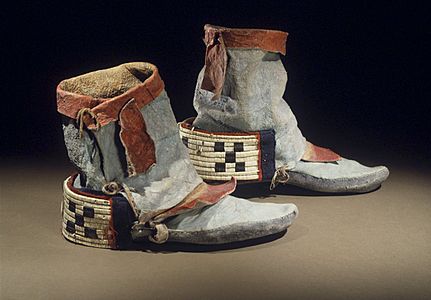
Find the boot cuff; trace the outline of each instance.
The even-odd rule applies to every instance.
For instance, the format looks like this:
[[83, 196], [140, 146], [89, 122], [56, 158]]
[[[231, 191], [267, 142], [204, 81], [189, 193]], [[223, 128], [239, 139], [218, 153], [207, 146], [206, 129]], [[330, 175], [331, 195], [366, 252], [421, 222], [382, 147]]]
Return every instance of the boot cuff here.
[[205, 34], [204, 41], [206, 45], [211, 45], [214, 39], [221, 35], [224, 43], [227, 48], [238, 48], [261, 49], [266, 51], [280, 53], [284, 55], [286, 54], [286, 44], [288, 33], [286, 32], [273, 30], [259, 29], [228, 28], [206, 24], [204, 27]]
[[76, 121], [79, 128], [79, 136], [82, 137], [84, 128], [93, 131], [97, 131], [102, 127], [117, 121], [120, 127], [119, 137], [124, 148], [127, 163], [128, 175], [133, 176], [146, 171], [155, 163], [155, 147], [154, 142], [147, 132], [145, 121], [140, 110], [159, 96], [165, 87], [156, 67], [148, 63], [136, 62], [123, 64], [116, 67], [89, 73], [62, 81], [57, 88], [57, 109], [59, 113]]
[[119, 112], [130, 99], [134, 99], [139, 108], [147, 104], [156, 98], [164, 90], [164, 83], [159, 75], [157, 67], [148, 63], [137, 62], [133, 63], [127, 63], [116, 67], [89, 73], [62, 81], [57, 88], [57, 108], [58, 112], [72, 119], [76, 119], [79, 111], [84, 108], [91, 109], [98, 117], [101, 126], [105, 125], [117, 119]]

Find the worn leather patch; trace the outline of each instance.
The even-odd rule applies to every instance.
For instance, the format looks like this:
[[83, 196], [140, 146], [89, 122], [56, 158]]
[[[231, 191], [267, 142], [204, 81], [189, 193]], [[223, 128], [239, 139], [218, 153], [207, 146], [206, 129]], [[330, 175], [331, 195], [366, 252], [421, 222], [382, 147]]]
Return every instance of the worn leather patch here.
[[100, 104], [103, 100], [95, 98], [85, 95], [81, 95], [63, 90], [60, 86], [61, 82], [57, 87], [57, 111], [61, 114], [73, 119], [76, 119], [78, 112], [83, 108], [91, 108], [95, 107]]
[[312, 162], [332, 162], [337, 161], [341, 159], [341, 156], [329, 149], [313, 145], [313, 144], [307, 141], [306, 143], [306, 147], [302, 160]]
[[121, 128], [120, 133], [120, 139], [125, 149], [125, 153], [127, 162], [128, 176], [134, 176], [148, 170], [148, 168], [156, 162], [155, 151], [155, 146], [153, 141], [146, 131], [145, 121], [139, 109], [137, 102], [133, 98], [121, 109], [119, 124]]
[[211, 91], [214, 93], [213, 99], [218, 99], [221, 94], [225, 78], [227, 65], [227, 55], [225, 46], [221, 34], [217, 32], [207, 32], [205, 40], [208, 41], [206, 50], [205, 61], [205, 71], [204, 76], [201, 87], [206, 90]]

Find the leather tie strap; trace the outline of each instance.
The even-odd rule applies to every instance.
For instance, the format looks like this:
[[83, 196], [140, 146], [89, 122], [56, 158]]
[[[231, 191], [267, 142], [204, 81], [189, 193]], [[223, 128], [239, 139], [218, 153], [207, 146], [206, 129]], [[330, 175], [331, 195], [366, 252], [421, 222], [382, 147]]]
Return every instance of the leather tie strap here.
[[285, 56], [286, 50], [286, 44], [288, 33], [280, 31], [259, 29], [234, 29], [215, 26], [207, 24], [204, 28], [205, 32], [204, 41], [206, 48], [204, 77], [201, 86], [202, 89], [214, 92], [213, 101], [220, 97], [224, 84], [228, 59], [226, 49], [227, 48], [259, 49], [270, 52], [280, 53]]
[[[110, 98], [98, 98], [70, 91], [64, 88], [64, 82], [60, 83], [57, 88], [57, 108], [58, 112], [70, 118], [77, 120], [81, 137], [84, 127], [90, 130], [96, 130], [113, 122], [118, 122], [120, 129], [120, 138], [121, 142], [124, 147], [128, 172], [128, 176], [134, 176], [145, 171], [156, 162], [154, 142], [146, 131], [145, 121], [140, 111], [140, 109], [151, 102], [160, 95], [164, 88], [164, 83], [161, 78], [156, 67], [150, 64], [145, 64], [151, 71], [151, 75], [140, 84], [133, 87], [117, 96]], [[125, 66], [130, 72], [134, 72], [132, 68]]]

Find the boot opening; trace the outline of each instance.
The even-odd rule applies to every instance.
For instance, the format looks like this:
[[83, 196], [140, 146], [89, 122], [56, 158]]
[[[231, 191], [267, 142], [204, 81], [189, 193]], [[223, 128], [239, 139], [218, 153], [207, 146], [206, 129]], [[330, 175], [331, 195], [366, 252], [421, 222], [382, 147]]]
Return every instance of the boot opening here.
[[137, 85], [142, 83], [153, 74], [154, 66], [147, 63], [128, 63], [116, 67], [88, 73], [80, 76], [65, 80], [60, 84], [60, 88], [65, 91], [83, 95], [87, 95], [96, 98], [110, 98], [118, 96]]

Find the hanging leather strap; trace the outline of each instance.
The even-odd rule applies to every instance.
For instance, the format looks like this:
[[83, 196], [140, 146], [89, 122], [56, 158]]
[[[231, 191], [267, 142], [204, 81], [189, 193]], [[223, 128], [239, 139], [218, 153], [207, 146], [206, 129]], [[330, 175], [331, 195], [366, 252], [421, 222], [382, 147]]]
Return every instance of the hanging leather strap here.
[[201, 86], [202, 89], [214, 92], [213, 101], [220, 97], [224, 84], [228, 59], [226, 49], [227, 48], [260, 49], [266, 51], [280, 53], [285, 56], [286, 50], [286, 44], [288, 33], [280, 31], [259, 29], [234, 29], [215, 26], [207, 24], [204, 28], [205, 33], [204, 42], [206, 46], [205, 65], [204, 77]]
[[155, 151], [155, 144], [147, 132], [145, 121], [135, 100], [131, 99], [121, 110], [119, 124], [121, 129], [120, 132], [120, 139], [125, 149], [125, 154], [127, 163], [128, 176], [134, 176], [145, 171], [156, 162]]
[[154, 143], [146, 131], [145, 121], [140, 111], [140, 109], [158, 97], [164, 88], [164, 83], [159, 74], [157, 68], [153, 65], [148, 64], [153, 73], [142, 83], [113, 98], [103, 99], [75, 93], [64, 90], [61, 82], [57, 88], [57, 108], [58, 112], [70, 118], [77, 120], [82, 131], [83, 126], [90, 130], [96, 130], [113, 122], [118, 121], [120, 128], [120, 139], [125, 149], [125, 153], [127, 162], [129, 176], [133, 176], [146, 171], [150, 166], [156, 162]]

